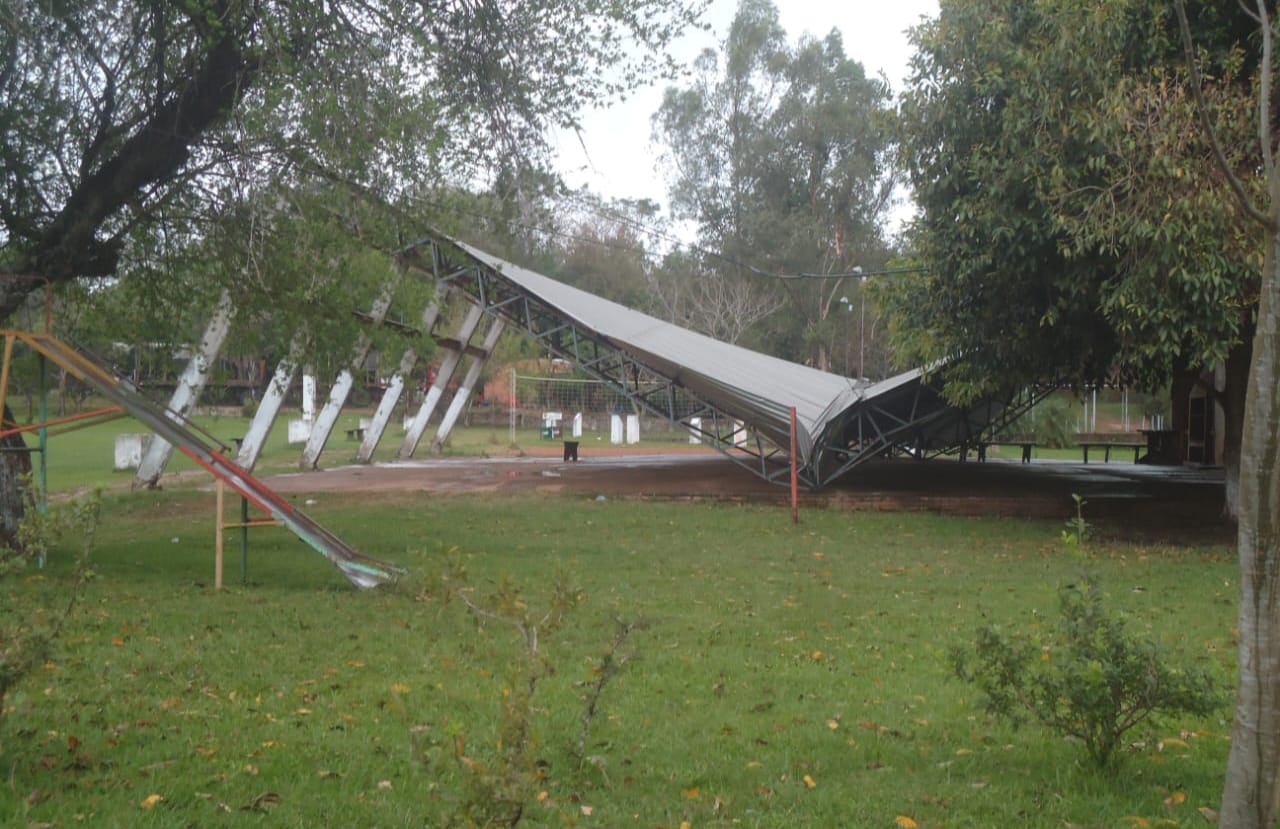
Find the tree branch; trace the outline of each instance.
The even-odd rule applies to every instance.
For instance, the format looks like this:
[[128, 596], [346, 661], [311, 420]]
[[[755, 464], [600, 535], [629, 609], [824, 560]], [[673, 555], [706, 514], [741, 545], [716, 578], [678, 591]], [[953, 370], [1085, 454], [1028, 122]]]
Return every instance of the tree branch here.
[[[1174, 0], [1192, 91], [1201, 125], [1210, 142], [1215, 160], [1225, 177], [1239, 206], [1250, 218], [1266, 227], [1271, 227], [1273, 223], [1272, 217], [1257, 206], [1249, 196], [1243, 184], [1231, 168], [1209, 116], [1207, 104], [1204, 99], [1200, 74], [1185, 7], [1185, 0]], [[1270, 83], [1270, 46], [1269, 27], [1264, 27], [1264, 62], [1262, 66], [1264, 91]], [[1272, 154], [1269, 140], [1263, 140], [1262, 150], [1266, 161], [1266, 169], [1269, 175], [1272, 168]], [[1260, 121], [1260, 134], [1265, 134], [1267, 129], [1266, 115], [1269, 106], [1264, 97], [1262, 105], [1263, 117]], [[1262, 0], [1257, 0], [1259, 8], [1265, 12]]]

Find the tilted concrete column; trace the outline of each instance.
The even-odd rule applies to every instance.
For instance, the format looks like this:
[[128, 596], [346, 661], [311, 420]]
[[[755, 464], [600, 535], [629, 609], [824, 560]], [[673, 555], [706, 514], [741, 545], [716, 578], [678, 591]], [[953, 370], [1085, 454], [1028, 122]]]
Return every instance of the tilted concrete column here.
[[[358, 338], [351, 355], [350, 368], [344, 368], [339, 374], [330, 390], [329, 398], [315, 419], [307, 442], [302, 454], [301, 465], [304, 469], [315, 469], [318, 465], [319, 458], [337, 421], [354, 381], [353, 371], [361, 370], [371, 348], [372, 340], [370, 336], [362, 333]], [[384, 286], [383, 292], [372, 306], [369, 318], [373, 324], [381, 324], [390, 306], [399, 275]]]
[[[188, 418], [199, 400], [208, 379], [211, 367], [219, 355], [228, 333], [235, 310], [229, 292], [224, 290], [195, 353], [184, 370], [173, 393], [166, 415], [172, 420], [181, 423]], [[133, 487], [155, 488], [173, 452], [173, 445], [156, 435], [150, 442], [141, 459]]]
[[442, 420], [441, 424], [431, 444], [430, 451], [434, 454], [440, 454], [444, 444], [469, 400], [473, 389], [479, 380], [482, 371], [498, 342], [505, 327], [504, 321], [500, 318], [494, 318], [483, 342], [481, 354], [472, 358], [466, 374]]
[[[400, 361], [398, 368], [377, 407], [369, 425], [365, 430], [363, 441], [357, 453], [356, 460], [360, 463], [369, 463], [382, 437], [403, 392], [405, 376], [410, 375], [418, 361], [418, 354], [413, 348], [405, 350]], [[439, 303], [433, 300], [424, 311], [421, 322], [422, 330], [429, 334], [439, 316]]]
[[294, 378], [299, 363], [305, 353], [308, 337], [298, 333], [291, 342], [287, 356], [277, 365], [272, 379], [268, 384], [249, 427], [242, 441], [237, 458], [238, 465], [251, 472], [260, 457], [266, 441]]
[[461, 358], [477, 328], [483, 313], [479, 306], [471, 305], [460, 327], [457, 339], [458, 345], [446, 344], [443, 349], [445, 353], [435, 380], [428, 391], [425, 399], [409, 426], [403, 443], [397, 456], [402, 460], [411, 458], [422, 438], [431, 416], [442, 395], [452, 378]]

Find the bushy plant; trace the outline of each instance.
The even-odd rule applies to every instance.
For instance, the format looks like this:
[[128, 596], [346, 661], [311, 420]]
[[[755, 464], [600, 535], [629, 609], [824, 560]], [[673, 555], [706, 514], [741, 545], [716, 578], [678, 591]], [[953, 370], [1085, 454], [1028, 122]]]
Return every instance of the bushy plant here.
[[463, 724], [454, 724], [446, 735], [416, 731], [411, 734], [415, 752], [421, 764], [431, 772], [450, 756], [462, 771], [467, 788], [455, 806], [450, 825], [473, 826], [517, 826], [534, 800], [542, 773], [535, 755], [535, 700], [542, 680], [555, 670], [543, 647], [585, 597], [564, 572], [558, 573], [545, 609], [535, 611], [521, 589], [505, 578], [491, 595], [478, 597], [467, 576], [458, 556], [433, 590], [448, 599], [460, 599], [479, 627], [494, 626], [508, 628], [518, 640], [523, 658], [511, 663], [508, 687], [503, 692], [499, 732], [495, 747], [469, 745]]
[[960, 678], [977, 686], [984, 693], [987, 712], [1019, 724], [1030, 719], [1062, 735], [1080, 740], [1097, 766], [1108, 767], [1131, 730], [1152, 725], [1159, 717], [1181, 714], [1206, 716], [1219, 709], [1224, 701], [1211, 675], [1204, 670], [1171, 668], [1156, 644], [1129, 632], [1122, 620], [1108, 613], [1104, 605], [1103, 592], [1095, 576], [1087, 574], [1060, 589], [1061, 616], [1057, 638], [1039, 644], [1006, 634], [993, 624], [979, 628], [973, 648], [957, 648], [952, 651], [954, 671]]
[[[5, 601], [0, 602], [0, 717], [4, 716], [6, 696], [38, 666], [46, 661], [66, 619], [71, 613], [85, 583], [92, 575], [88, 565], [88, 557], [93, 545], [100, 509], [100, 498], [97, 493], [51, 514], [42, 513], [31, 499], [27, 505], [26, 515], [17, 533], [18, 549], [0, 548], [0, 588], [6, 592]], [[44, 562], [52, 547], [60, 538], [76, 538], [80, 547], [74, 577], [68, 589], [55, 600], [28, 583], [31, 565]], [[29, 484], [24, 490], [30, 494], [35, 491]]]
[[1003, 430], [1003, 433], [1028, 438], [1048, 448], [1064, 448], [1072, 445], [1075, 428], [1075, 411], [1069, 401], [1057, 395], [1046, 398]]

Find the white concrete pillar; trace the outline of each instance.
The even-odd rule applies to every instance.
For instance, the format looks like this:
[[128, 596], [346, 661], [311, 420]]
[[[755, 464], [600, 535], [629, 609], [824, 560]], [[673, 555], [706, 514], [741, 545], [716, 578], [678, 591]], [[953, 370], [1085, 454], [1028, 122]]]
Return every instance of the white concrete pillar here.
[[[369, 334], [360, 334], [353, 348], [348, 368], [342, 369], [331, 388], [328, 401], [316, 416], [312, 430], [302, 454], [301, 466], [311, 470], [317, 467], [319, 459], [336, 423], [354, 382], [353, 372], [363, 368], [372, 344]], [[398, 273], [384, 285], [381, 293], [371, 307], [369, 318], [373, 325], [381, 324], [392, 301], [399, 278]]]
[[[364, 438], [356, 456], [357, 462], [362, 463], [370, 462], [391, 419], [393, 412], [403, 393], [406, 377], [411, 375], [419, 359], [417, 352], [411, 348], [404, 351], [397, 369], [384, 393], [364, 434]], [[422, 331], [429, 333], [434, 326], [439, 316], [439, 303], [433, 299], [424, 311], [421, 320]], [[436, 287], [437, 295], [444, 289], [438, 283]]]
[[[199, 344], [180, 377], [165, 415], [174, 422], [183, 423], [190, 416], [202, 393], [213, 365], [216, 361], [228, 334], [235, 311], [229, 292], [224, 290]], [[133, 487], [152, 488], [156, 486], [173, 452], [173, 445], [157, 436], [142, 453]]]
[[479, 381], [483, 368], [501, 337], [505, 324], [501, 318], [494, 318], [481, 347], [481, 355], [473, 357], [467, 371], [444, 416], [430, 447], [432, 453], [437, 454], [442, 452], [444, 444], [469, 400], [473, 390]]
[[412, 422], [406, 430], [406, 435], [397, 456], [403, 461], [412, 457], [425, 432], [427, 426], [437, 404], [452, 378], [462, 357], [462, 353], [467, 347], [479, 324], [484, 311], [477, 305], [471, 305], [460, 327], [457, 339], [459, 346], [445, 345], [440, 368], [434, 381]]
[[308, 424], [314, 422], [317, 391], [317, 379], [309, 367], [303, 375], [302, 384], [302, 408], [303, 420]]

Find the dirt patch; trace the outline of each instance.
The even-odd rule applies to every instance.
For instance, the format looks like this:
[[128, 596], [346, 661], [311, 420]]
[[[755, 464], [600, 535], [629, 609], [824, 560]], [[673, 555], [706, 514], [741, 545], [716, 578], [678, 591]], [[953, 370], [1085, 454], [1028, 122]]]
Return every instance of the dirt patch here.
[[[1223, 491], [1221, 470], [1165, 469], [1118, 463], [1087, 465], [1061, 462], [964, 464], [946, 460], [889, 459], [867, 463], [842, 481], [817, 493], [801, 492], [801, 509], [920, 511], [1065, 520], [1073, 514], [1073, 493], [1087, 498], [1086, 516], [1107, 535], [1156, 542], [1230, 542], [1232, 529], [1221, 519]], [[520, 457], [435, 459], [270, 476], [266, 482], [282, 494], [403, 492], [442, 496], [483, 495], [494, 497], [542, 495], [681, 500], [723, 500], [786, 505], [790, 497], [787, 487], [769, 483], [725, 457], [699, 450], [652, 454], [614, 451], [585, 453], [579, 463], [562, 462], [559, 452], [548, 449]]]

